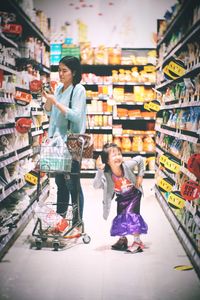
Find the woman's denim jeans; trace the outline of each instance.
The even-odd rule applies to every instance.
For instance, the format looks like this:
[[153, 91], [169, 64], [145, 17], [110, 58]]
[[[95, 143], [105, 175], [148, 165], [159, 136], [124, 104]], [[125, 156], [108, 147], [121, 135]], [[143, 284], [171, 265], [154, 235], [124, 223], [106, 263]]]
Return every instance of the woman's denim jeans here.
[[[68, 175], [63, 173], [59, 173], [55, 175], [55, 180], [57, 187], [57, 213], [61, 214], [61, 215], [65, 216], [68, 208], [69, 202], [69, 197], [71, 194], [71, 202], [72, 206], [78, 204], [76, 205], [80, 204], [79, 205], [80, 218], [82, 219], [83, 214], [84, 198], [82, 190], [80, 183], [80, 165], [78, 161], [73, 160], [72, 162], [72, 166], [71, 173]], [[73, 219], [78, 219], [78, 212], [76, 211]], [[76, 202], [79, 200], [79, 203]]]

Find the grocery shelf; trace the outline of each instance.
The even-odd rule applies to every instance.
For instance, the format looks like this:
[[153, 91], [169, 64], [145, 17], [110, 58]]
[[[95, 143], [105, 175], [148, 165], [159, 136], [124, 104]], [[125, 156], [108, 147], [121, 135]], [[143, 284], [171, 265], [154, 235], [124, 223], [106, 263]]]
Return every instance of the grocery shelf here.
[[[156, 173], [155, 178], [158, 185], [155, 188], [155, 194], [170, 222], [193, 264], [198, 274], [200, 274], [200, 250], [198, 236], [200, 228], [199, 207], [199, 196], [197, 192], [190, 198], [192, 191], [189, 184], [199, 185], [199, 178], [195, 170], [189, 164], [190, 159], [195, 159], [199, 153], [200, 135], [200, 130], [198, 122], [200, 101], [198, 89], [198, 79], [200, 71], [200, 63], [198, 39], [200, 32], [200, 20], [197, 11], [199, 8], [199, 1], [195, 0], [184, 1], [179, 13], [174, 18], [162, 39], [158, 43], [157, 48], [158, 56], [161, 56], [159, 61], [161, 62], [163, 57], [163, 51], [168, 51], [164, 56], [162, 64], [157, 67], [158, 82], [155, 88], [160, 91], [160, 110], [157, 115], [157, 119], [155, 128], [156, 132]], [[173, 63], [170, 64], [172, 56], [177, 56], [185, 63], [186, 70], [184, 76], [180, 76], [178, 70], [173, 69]], [[169, 73], [174, 71], [175, 76], [170, 77], [178, 79], [161, 81], [165, 76], [162, 69], [163, 64], [169, 68]], [[184, 118], [184, 116], [190, 113], [190, 116], [195, 115], [198, 119]], [[177, 42], [169, 44], [173, 37]], [[191, 90], [189, 84], [193, 85], [193, 90]], [[185, 23], [187, 17], [189, 22]], [[179, 90], [179, 87], [181, 92], [175, 92]]]
[[[191, 3], [190, 1], [183, 1], [183, 3], [179, 10], [177, 14], [173, 19], [169, 25], [164, 35], [157, 44], [157, 48], [158, 48], [169, 38], [170, 34], [172, 34], [174, 30], [177, 25], [177, 23], [182, 22], [182, 17], [183, 19], [184, 15], [190, 7]], [[185, 21], [184, 19], [183, 21]]]
[[165, 214], [173, 228], [190, 259], [194, 266], [198, 275], [200, 276], [200, 254], [196, 246], [193, 241], [190, 237], [185, 229], [177, 218], [168, 204], [162, 194], [159, 190], [157, 186], [155, 186], [155, 195]]
[[12, 74], [17, 75], [18, 72], [13, 68], [0, 64], [0, 69], [8, 73]]
[[156, 131], [158, 131], [177, 138], [187, 141], [189, 141], [196, 144], [197, 143], [199, 142], [199, 134], [198, 132], [183, 130], [177, 129], [166, 125], [162, 125], [159, 127], [160, 126], [156, 126]]
[[[29, 88], [30, 81], [36, 79], [36, 75], [29, 76], [24, 80], [20, 70], [31, 62], [37, 69], [37, 80], [39, 75], [44, 75], [48, 77], [50, 70], [47, 59], [41, 61], [45, 62], [46, 66], [36, 61], [35, 59], [22, 57], [22, 53], [20, 45], [30, 37], [34, 37], [34, 42], [40, 40], [42, 49], [45, 53], [50, 51], [50, 46], [49, 42], [40, 30], [30, 19], [19, 5], [17, 0], [8, 0], [6, 1], [1, 1], [0, 10], [6, 14], [12, 14], [16, 20], [17, 25], [22, 26], [22, 34], [20, 31], [20, 37], [11, 39], [3, 31], [3, 27], [0, 33], [0, 42], [3, 46], [2, 49], [9, 47], [9, 52], [2, 53], [2, 64], [0, 64], [0, 68], [3, 77], [9, 77], [2, 79], [7, 82], [12, 81], [13, 84], [12, 89], [8, 84], [6, 91], [3, 87], [0, 93], [0, 103], [5, 111], [5, 117], [1, 119], [0, 130], [0, 135], [1, 139], [5, 138], [5, 142], [8, 141], [8, 147], [2, 143], [2, 148], [0, 152], [0, 167], [2, 173], [5, 174], [7, 170], [10, 175], [1, 183], [5, 186], [0, 186], [0, 196], [1, 210], [8, 205], [10, 200], [15, 198], [15, 192], [19, 193], [21, 189], [25, 190], [25, 194], [30, 197], [30, 201], [24, 201], [22, 212], [18, 213], [15, 220], [8, 224], [1, 222], [0, 235], [0, 256], [1, 258], [14, 241], [18, 235], [23, 229], [32, 216], [33, 204], [37, 197], [36, 188], [28, 185], [24, 178], [26, 174], [34, 168], [33, 158], [33, 149], [32, 145], [34, 141], [33, 137], [43, 133], [43, 126], [31, 127], [31, 131], [24, 134], [19, 133], [16, 128], [16, 121], [25, 117], [33, 117], [34, 122], [38, 116], [44, 115], [40, 107], [42, 100], [36, 93], [32, 94]], [[22, 100], [15, 101], [15, 91], [21, 91], [27, 99], [33, 101], [26, 106], [26, 108], [21, 106], [26, 104]], [[18, 164], [23, 158], [27, 165], [23, 170], [20, 166], [20, 174], [16, 175], [15, 180], [11, 174], [10, 167], [14, 172], [18, 170]], [[49, 192], [49, 186], [46, 180], [42, 187], [44, 190], [41, 197], [46, 197]], [[11, 74], [19, 77], [19, 80], [12, 80]], [[37, 58], [36, 48], [33, 56]], [[45, 125], [48, 129], [48, 121]], [[39, 121], [34, 123], [40, 124], [40, 119]], [[15, 85], [16, 81], [20, 82]], [[2, 25], [4, 27], [4, 19]]]
[[170, 50], [164, 57], [163, 63], [165, 63], [169, 58], [175, 54], [181, 49], [192, 39], [200, 33], [200, 20], [198, 20], [188, 31], [183, 38], [181, 38], [179, 42], [171, 49]]
[[1, 1], [1, 9], [7, 11], [13, 11], [17, 16], [20, 20], [20, 22], [23, 26], [24, 30], [25, 33], [26, 31], [26, 35], [29, 36], [32, 34], [37, 36], [39, 38], [44, 42], [46, 46], [50, 48], [50, 43], [40, 30], [30, 19], [25, 13], [15, 0], [8, 0], [6, 1]]
[[10, 47], [13, 47], [18, 48], [18, 45], [12, 40], [7, 37], [1, 32], [0, 33], [0, 41], [4, 42], [2, 43], [5, 44]]
[[[35, 206], [37, 205], [36, 198], [37, 197], [33, 198], [31, 203], [29, 207], [22, 213], [19, 220], [15, 225], [3, 239], [1, 240], [0, 245], [0, 259], [3, 257], [6, 252], [11, 246], [16, 239], [24, 229], [33, 216]], [[49, 184], [47, 184], [43, 190], [40, 196], [40, 201], [45, 201], [49, 194]]]

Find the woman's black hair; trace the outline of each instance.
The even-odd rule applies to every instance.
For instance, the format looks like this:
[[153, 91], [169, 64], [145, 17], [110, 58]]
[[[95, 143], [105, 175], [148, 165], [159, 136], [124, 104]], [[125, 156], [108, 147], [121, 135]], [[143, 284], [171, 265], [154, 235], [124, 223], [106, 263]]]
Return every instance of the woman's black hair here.
[[68, 67], [72, 72], [73, 76], [73, 84], [74, 86], [80, 82], [82, 78], [82, 74], [80, 61], [78, 58], [71, 56], [66, 56], [62, 58], [59, 63], [61, 63]]
[[117, 144], [113, 143], [106, 143], [103, 147], [101, 154], [101, 159], [103, 164], [104, 162], [105, 166], [105, 172], [107, 172], [110, 168], [110, 166], [108, 164], [109, 155], [109, 151], [111, 148], [115, 148], [119, 150], [121, 153], [121, 149]]

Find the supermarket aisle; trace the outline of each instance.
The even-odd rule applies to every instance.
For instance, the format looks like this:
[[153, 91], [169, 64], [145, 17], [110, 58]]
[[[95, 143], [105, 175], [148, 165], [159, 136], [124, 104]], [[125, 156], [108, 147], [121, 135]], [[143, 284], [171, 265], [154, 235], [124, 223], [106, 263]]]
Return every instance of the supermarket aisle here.
[[[86, 231], [91, 237], [91, 243], [87, 245], [82, 243], [82, 239], [70, 241], [67, 249], [56, 252], [49, 248], [44, 248], [38, 251], [31, 247], [31, 234], [34, 224], [33, 219], [28, 225], [21, 235], [0, 263], [0, 299], [19, 300], [34, 300], [38, 299], [59, 300], [112, 300], [116, 299], [131, 300], [195, 300], [200, 299], [200, 282], [194, 270], [186, 271], [178, 271], [173, 268], [177, 265], [191, 264], [155, 198], [152, 189], [154, 181], [150, 179], [144, 179], [145, 197], [142, 202], [141, 212], [149, 226], [149, 233], [143, 239], [148, 247], [143, 253], [129, 254], [110, 250], [110, 246], [116, 239], [109, 236], [110, 223], [115, 213], [116, 202], [113, 203], [111, 216], [107, 222], [102, 219], [101, 191], [92, 189], [92, 179], [83, 179], [85, 202], [84, 218]], [[52, 185], [52, 197], [54, 197], [55, 189]]]

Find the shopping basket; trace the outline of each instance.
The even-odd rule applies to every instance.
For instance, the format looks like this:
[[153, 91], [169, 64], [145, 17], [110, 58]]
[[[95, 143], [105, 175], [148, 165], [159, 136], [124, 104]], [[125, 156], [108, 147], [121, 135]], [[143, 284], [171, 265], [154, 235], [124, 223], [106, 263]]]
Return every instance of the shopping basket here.
[[40, 153], [39, 168], [41, 172], [63, 172], [67, 173], [71, 172], [72, 159], [71, 155], [66, 146], [55, 146], [41, 145], [40, 148], [39, 155]]
[[[49, 141], [39, 146], [35, 152], [39, 155], [39, 160], [37, 164], [38, 175], [37, 196], [38, 202], [35, 209], [35, 214], [36, 222], [32, 234], [35, 238], [36, 249], [41, 249], [44, 244], [47, 240], [50, 240], [54, 250], [58, 250], [63, 241], [68, 239], [82, 237], [84, 243], [86, 244], [90, 242], [90, 238], [84, 231], [84, 224], [80, 217], [79, 204], [79, 191], [74, 202], [69, 204], [68, 209], [66, 212], [66, 216], [64, 217], [57, 213], [54, 208], [57, 203], [50, 204], [46, 202], [40, 204], [40, 196], [41, 192], [40, 183], [40, 175], [42, 172], [47, 173], [64, 173], [66, 180], [70, 180], [71, 176], [77, 178], [77, 183], [76, 187], [78, 192], [80, 182], [80, 169], [84, 144], [84, 140], [78, 134], [69, 139], [78, 140], [79, 147], [70, 148], [70, 152], [66, 143], [60, 143], [52, 141]], [[75, 170], [74, 166], [75, 164], [79, 166]], [[69, 209], [71, 209], [71, 216], [69, 216]]]

